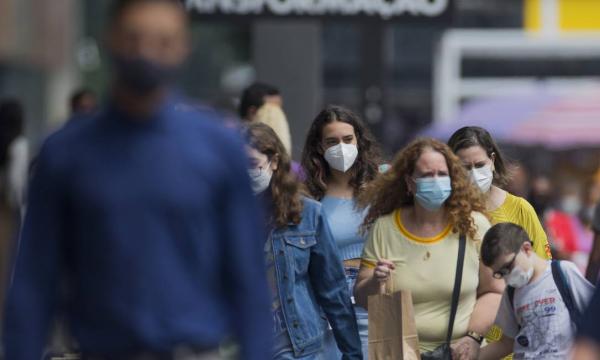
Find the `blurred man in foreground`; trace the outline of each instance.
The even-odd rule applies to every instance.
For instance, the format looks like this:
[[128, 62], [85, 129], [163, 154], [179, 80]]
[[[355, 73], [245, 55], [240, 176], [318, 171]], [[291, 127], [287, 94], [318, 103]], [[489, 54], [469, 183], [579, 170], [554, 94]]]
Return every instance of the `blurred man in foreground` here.
[[[225, 336], [234, 333], [241, 346], [241, 359], [264, 360], [270, 355], [270, 323], [269, 300], [261, 248], [264, 241], [259, 228], [259, 216], [247, 176], [246, 157], [237, 138], [208, 119], [210, 115], [176, 110], [177, 101], [169, 90], [170, 81], [188, 54], [188, 36], [186, 15], [181, 2], [174, 0], [117, 0], [113, 10], [107, 39], [114, 67], [114, 79], [109, 104], [96, 115], [67, 126], [49, 138], [42, 148], [29, 192], [29, 203], [8, 299], [5, 332], [6, 359], [40, 359], [58, 303], [66, 305], [66, 316], [84, 359], [217, 359], [216, 347]], [[67, 296], [61, 298], [57, 290], [64, 279], [68, 286]]]

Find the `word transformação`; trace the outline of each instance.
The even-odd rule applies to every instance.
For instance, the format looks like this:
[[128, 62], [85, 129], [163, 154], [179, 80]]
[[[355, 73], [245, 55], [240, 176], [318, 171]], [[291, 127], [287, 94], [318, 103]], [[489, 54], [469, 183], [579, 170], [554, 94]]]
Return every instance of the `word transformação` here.
[[405, 15], [436, 17], [442, 14], [448, 7], [451, 0], [187, 0], [186, 5], [188, 9], [197, 11], [202, 14], [219, 12], [234, 15], [255, 15], [260, 14], [267, 10], [276, 15], [284, 16], [289, 15], [354, 15], [363, 14], [371, 16], [379, 16], [385, 19], [396, 16]]

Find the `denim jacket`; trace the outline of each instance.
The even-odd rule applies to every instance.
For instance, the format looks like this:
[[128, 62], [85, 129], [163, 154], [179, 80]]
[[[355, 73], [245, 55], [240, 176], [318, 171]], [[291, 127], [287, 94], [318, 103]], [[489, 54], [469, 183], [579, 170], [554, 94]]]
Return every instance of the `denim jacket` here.
[[288, 332], [296, 356], [306, 356], [322, 349], [325, 325], [322, 315], [324, 313], [332, 328], [335, 338], [344, 360], [362, 359], [361, 344], [343, 268], [328, 224], [321, 210], [321, 204], [313, 200], [303, 198], [302, 221], [297, 225], [291, 224], [286, 227], [273, 230], [271, 234], [278, 291]]

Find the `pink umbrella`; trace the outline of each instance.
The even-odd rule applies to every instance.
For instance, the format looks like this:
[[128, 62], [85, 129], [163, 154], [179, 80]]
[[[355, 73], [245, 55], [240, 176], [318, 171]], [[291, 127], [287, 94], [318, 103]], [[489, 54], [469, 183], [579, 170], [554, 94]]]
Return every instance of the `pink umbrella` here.
[[424, 131], [421, 135], [434, 137], [446, 141], [451, 134], [462, 126], [479, 126], [487, 129], [497, 141], [511, 144], [533, 146], [539, 145], [556, 149], [562, 149], [578, 147], [600, 147], [600, 91], [580, 96], [561, 97], [543, 94], [532, 96], [504, 97], [473, 100], [465, 105], [458, 116], [452, 121], [446, 123], [434, 125]]
[[524, 144], [537, 144], [555, 148], [563, 148], [577, 146], [600, 146], [600, 93], [581, 97], [565, 98], [559, 99], [544, 106], [531, 116], [525, 119], [516, 126], [509, 142]]

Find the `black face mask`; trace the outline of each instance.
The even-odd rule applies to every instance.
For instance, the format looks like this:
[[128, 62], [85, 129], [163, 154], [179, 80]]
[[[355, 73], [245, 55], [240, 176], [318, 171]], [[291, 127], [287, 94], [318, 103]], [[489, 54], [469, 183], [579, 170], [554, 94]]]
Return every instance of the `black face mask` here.
[[176, 76], [179, 67], [175, 66], [165, 66], [139, 57], [133, 58], [129, 58], [113, 54], [112, 58], [118, 81], [129, 89], [141, 95], [149, 93], [159, 88], [169, 85]]

